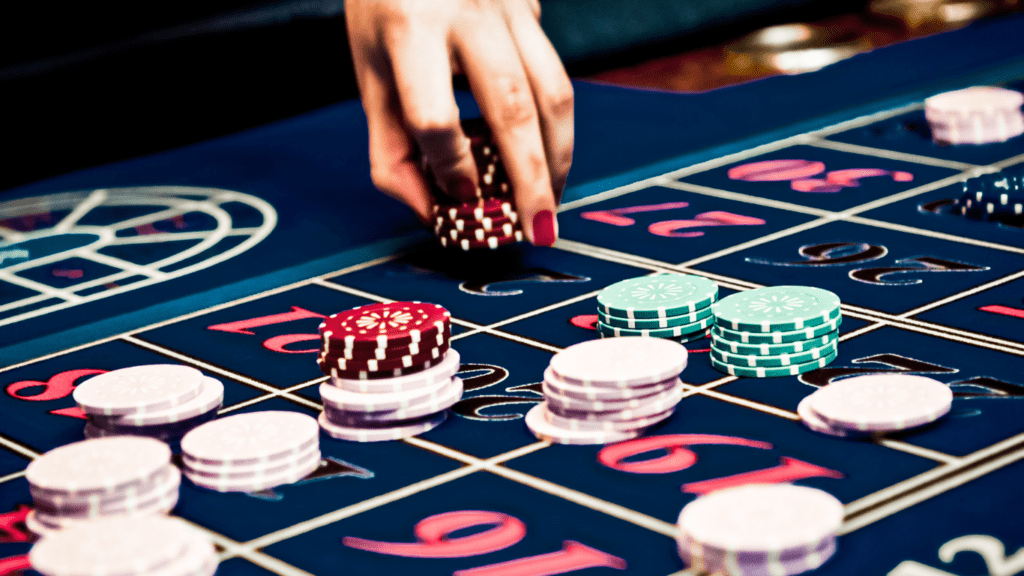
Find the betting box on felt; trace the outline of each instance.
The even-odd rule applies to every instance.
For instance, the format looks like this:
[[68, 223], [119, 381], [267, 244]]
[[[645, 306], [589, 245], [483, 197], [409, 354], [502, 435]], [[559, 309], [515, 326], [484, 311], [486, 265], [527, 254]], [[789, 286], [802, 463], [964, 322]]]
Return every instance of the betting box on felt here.
[[[835, 556], [816, 572], [825, 575], [1014, 575], [1024, 570], [1020, 488], [1024, 470], [1024, 230], [1011, 224], [969, 219], [942, 209], [960, 197], [964, 179], [1024, 163], [1024, 137], [990, 145], [942, 146], [933, 143], [921, 102], [937, 93], [981, 84], [1024, 89], [1024, 18], [1018, 16], [881, 49], [803, 76], [778, 77], [701, 94], [670, 94], [577, 83], [577, 149], [555, 249], [514, 246], [465, 253], [442, 248], [405, 208], [374, 190], [369, 177], [364, 116], [353, 101], [246, 132], [138, 159], [88, 169], [5, 191], [0, 202], [0, 573], [20, 572], [31, 543], [24, 521], [32, 502], [23, 472], [30, 458], [83, 437], [84, 418], [71, 397], [77, 383], [99, 373], [142, 364], [184, 364], [224, 382], [223, 416], [262, 410], [321, 411], [318, 326], [326, 315], [375, 301], [414, 300], [440, 304], [451, 312], [452, 345], [461, 355], [464, 394], [443, 426], [404, 441], [364, 444], [321, 437], [322, 466], [298, 483], [254, 493], [217, 493], [183, 481], [174, 514], [204, 529], [222, 554], [219, 574], [506, 574], [502, 563], [518, 560], [516, 574], [548, 574], [553, 561], [565, 572], [667, 575], [684, 570], [673, 540], [679, 511], [701, 494], [739, 484], [790, 482], [827, 491], [843, 503], [845, 516]], [[659, 448], [639, 442], [612, 459], [598, 446], [559, 446], [537, 441], [522, 419], [541, 399], [542, 374], [555, 352], [595, 337], [595, 295], [617, 281], [659, 271], [694, 274], [715, 280], [723, 297], [738, 291], [783, 284], [821, 287], [842, 297], [839, 357], [826, 367], [794, 377], [757, 379], [727, 376], [711, 368], [709, 339], [688, 342], [687, 394], [671, 418], [646, 432]], [[844, 376], [880, 373], [922, 374], [949, 384], [955, 396], [950, 414], [934, 425], [877, 438], [852, 440], [819, 435], [802, 426], [795, 410], [802, 398]], [[427, 535], [461, 511], [482, 511], [454, 540], [513, 518], [525, 528], [521, 539], [504, 547], [468, 545], [456, 556], [433, 552]], [[463, 115], [477, 114], [470, 98], [462, 96]], [[643, 474], [625, 463], [648, 459]]]

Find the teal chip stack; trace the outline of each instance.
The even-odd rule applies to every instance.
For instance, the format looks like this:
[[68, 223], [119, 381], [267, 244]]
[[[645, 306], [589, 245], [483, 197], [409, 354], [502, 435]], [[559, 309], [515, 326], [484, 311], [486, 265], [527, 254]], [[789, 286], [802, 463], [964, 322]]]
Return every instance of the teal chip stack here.
[[711, 364], [715, 369], [734, 376], [763, 378], [793, 376], [823, 367], [834, 360], [838, 353], [838, 328], [842, 321], [839, 298], [836, 294], [819, 288], [800, 286], [776, 286], [737, 293], [724, 298], [713, 306], [714, 326], [712, 330]]
[[611, 285], [598, 294], [598, 321], [596, 327], [602, 337], [640, 336], [670, 339], [684, 343], [707, 337], [714, 320], [712, 306], [718, 299], [718, 287], [713, 281], [698, 276], [678, 274], [666, 274], [628, 279]]

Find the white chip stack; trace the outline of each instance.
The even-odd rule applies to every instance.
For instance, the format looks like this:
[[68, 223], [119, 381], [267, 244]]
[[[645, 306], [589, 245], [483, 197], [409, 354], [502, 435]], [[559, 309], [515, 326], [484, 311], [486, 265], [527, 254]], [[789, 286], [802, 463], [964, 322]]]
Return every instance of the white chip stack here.
[[555, 355], [544, 375], [543, 391], [545, 402], [530, 410], [526, 416], [526, 424], [538, 438], [561, 444], [605, 444], [639, 437], [648, 428], [670, 417], [683, 396], [684, 386], [678, 377], [686, 367], [688, 354], [683, 344], [669, 340], [641, 337], [623, 337], [584, 342], [570, 347]]
[[219, 380], [204, 376], [198, 369], [177, 365], [145, 365], [116, 370], [94, 377], [77, 386], [73, 396], [79, 407], [87, 414], [88, 420], [84, 432], [87, 439], [121, 435], [146, 436], [166, 441], [177, 440], [194, 428], [215, 418], [224, 398], [224, 386]]
[[213, 544], [198, 531], [179, 520], [165, 517], [138, 517], [99, 520], [75, 527], [42, 539], [33, 546], [29, 553], [29, 560], [34, 570], [46, 576], [213, 576], [218, 566], [218, 558]]
[[47, 535], [94, 520], [109, 517], [166, 515], [177, 504], [181, 473], [170, 463], [171, 451], [163, 442], [150, 438], [122, 436], [81, 441], [51, 450], [30, 463], [26, 471], [34, 506], [26, 521], [30, 530], [39, 535]]
[[456, 376], [461, 366], [460, 355], [453, 349], [449, 349], [440, 362], [421, 371], [394, 377], [377, 379], [347, 379], [333, 376], [319, 388], [325, 411], [319, 416], [319, 423], [324, 432], [334, 438], [351, 441], [366, 442], [389, 441], [417, 435], [430, 430], [443, 423], [447, 416], [447, 410], [462, 398], [464, 384]]
[[905, 374], [869, 374], [840, 380], [823, 387], [803, 399], [798, 406], [798, 413], [805, 426], [817, 432], [833, 436], [858, 438], [871, 434], [901, 431], [935, 422], [950, 411], [953, 399], [952, 391], [946, 384], [927, 377]]
[[221, 492], [255, 492], [299, 481], [319, 468], [321, 460], [319, 445], [319, 426], [316, 419], [306, 415], [287, 411], [265, 411], [233, 415], [210, 422], [190, 431], [181, 441], [184, 475], [198, 486]]
[[836, 533], [843, 522], [843, 504], [823, 490], [786, 484], [762, 485], [755, 484], [721, 490], [699, 497], [684, 507], [679, 517], [677, 542], [679, 554], [688, 568], [724, 576], [790, 576], [816, 569], [826, 562], [836, 551]]
[[935, 143], [956, 145], [1000, 143], [1024, 133], [1024, 117], [1021, 107], [1024, 102], [1024, 95], [1015, 91], [997, 87], [986, 86], [969, 88], [939, 94], [925, 100], [925, 113]]

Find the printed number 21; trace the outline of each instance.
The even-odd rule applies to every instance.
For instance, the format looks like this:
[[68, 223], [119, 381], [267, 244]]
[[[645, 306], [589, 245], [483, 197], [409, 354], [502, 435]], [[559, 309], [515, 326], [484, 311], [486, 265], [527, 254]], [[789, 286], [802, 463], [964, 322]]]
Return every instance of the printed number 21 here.
[[[413, 530], [418, 542], [412, 543], [381, 542], [354, 537], [344, 537], [343, 544], [351, 548], [387, 555], [416, 558], [458, 558], [476, 556], [507, 548], [521, 541], [526, 536], [526, 525], [520, 520], [510, 515], [490, 511], [465, 510], [443, 513], [428, 517], [417, 523]], [[624, 560], [574, 541], [565, 541], [560, 551], [457, 571], [452, 576], [546, 576], [590, 568], [605, 567], [623, 570], [628, 566]], [[491, 525], [489, 529], [466, 536], [450, 537], [457, 531]]]

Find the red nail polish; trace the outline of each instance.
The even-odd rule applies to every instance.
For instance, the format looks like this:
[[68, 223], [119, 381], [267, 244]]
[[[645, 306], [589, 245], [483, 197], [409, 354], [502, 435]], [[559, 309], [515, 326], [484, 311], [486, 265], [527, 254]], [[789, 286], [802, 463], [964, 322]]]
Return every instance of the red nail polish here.
[[534, 244], [538, 246], [553, 246], [556, 239], [554, 224], [554, 216], [552, 212], [548, 210], [542, 210], [535, 215], [533, 219], [533, 230]]

